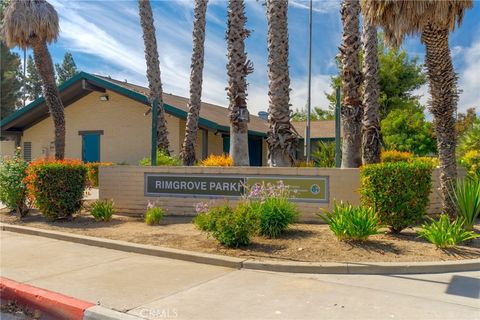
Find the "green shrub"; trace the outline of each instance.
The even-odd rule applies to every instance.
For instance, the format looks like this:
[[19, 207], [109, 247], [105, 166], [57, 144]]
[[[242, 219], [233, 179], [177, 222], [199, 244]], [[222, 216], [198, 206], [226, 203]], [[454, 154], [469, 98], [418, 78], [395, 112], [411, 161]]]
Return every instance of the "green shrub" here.
[[286, 198], [282, 198], [270, 197], [259, 203], [254, 203], [251, 205], [251, 209], [258, 219], [258, 224], [259, 234], [271, 238], [276, 238], [287, 230], [288, 226], [296, 221], [298, 217], [298, 210], [296, 204], [291, 202]]
[[[181, 166], [182, 162], [180, 158], [175, 156], [170, 156], [166, 154], [163, 150], [158, 150], [157, 153], [157, 161], [156, 165], [159, 166]], [[151, 166], [151, 159], [150, 157], [146, 157], [141, 160], [140, 159], [139, 165], [144, 166]]]
[[480, 177], [473, 177], [462, 180], [458, 180], [452, 189], [451, 193], [451, 197], [455, 204], [457, 209], [457, 213], [459, 217], [463, 218], [465, 228], [468, 230], [472, 230], [475, 223], [480, 214]]
[[194, 218], [193, 222], [199, 230], [207, 232], [212, 232], [215, 230], [216, 222], [218, 219], [224, 215], [230, 214], [232, 210], [228, 205], [224, 205], [220, 206], [217, 206], [210, 209], [205, 205], [201, 210], [197, 210], [198, 215]]
[[90, 187], [98, 187], [99, 180], [98, 179], [99, 170], [99, 166], [109, 166], [113, 165], [113, 163], [107, 162], [93, 162], [89, 163], [86, 163], [87, 169], [88, 169], [87, 174], [87, 185]]
[[162, 208], [153, 206], [149, 202], [149, 205], [145, 214], [145, 223], [148, 225], [159, 225], [163, 219], [165, 214], [165, 212]]
[[429, 200], [429, 195], [431, 191], [431, 181], [433, 168], [431, 164], [415, 161], [410, 163], [406, 162], [396, 162], [367, 165], [361, 168], [361, 183], [360, 192], [362, 205], [369, 207], [375, 208], [382, 223], [390, 228], [391, 231], [397, 233], [406, 228], [414, 225], [424, 216]]
[[251, 214], [249, 206], [241, 202], [235, 209], [233, 209], [227, 205], [225, 205], [208, 209], [208, 211], [199, 213], [194, 220], [195, 225], [201, 230], [207, 232], [217, 240], [220, 244], [231, 247], [245, 246], [249, 244], [252, 236], [256, 233], [256, 223], [255, 216]]
[[453, 247], [460, 243], [480, 237], [472, 231], [465, 230], [463, 226], [463, 219], [460, 218], [450, 222], [448, 215], [442, 214], [437, 221], [430, 219], [432, 224], [424, 224], [421, 231], [418, 232], [419, 236], [425, 238], [439, 248], [446, 248]]
[[312, 153], [312, 158], [314, 162], [317, 167], [335, 167], [335, 142], [326, 142], [320, 141], [317, 143], [317, 147]]
[[362, 241], [367, 239], [371, 235], [380, 234], [379, 229], [381, 226], [379, 218], [374, 209], [368, 207], [358, 206], [356, 207], [349, 204], [342, 203], [338, 204], [335, 203], [334, 208], [331, 212], [327, 212], [325, 215], [319, 214], [318, 216], [326, 222], [335, 236], [341, 240], [353, 240]]
[[114, 205], [112, 201], [108, 200], [102, 201], [103, 200], [94, 201], [91, 205], [90, 211], [93, 217], [94, 217], [96, 221], [103, 221], [107, 222], [111, 220], [112, 216], [115, 212]]
[[24, 180], [26, 176], [26, 171], [29, 164], [23, 160], [20, 154], [19, 148], [15, 153], [15, 156], [11, 159], [3, 160], [0, 164], [0, 201], [11, 210], [16, 212], [17, 216], [20, 218], [24, 217], [28, 212], [29, 208], [27, 201], [27, 189]]
[[277, 237], [284, 232], [290, 224], [294, 223], [297, 219], [299, 214], [298, 209], [296, 204], [290, 201], [293, 195], [289, 188], [281, 180], [274, 184], [268, 183], [256, 184], [251, 187], [246, 187], [247, 191], [245, 199], [246, 203], [250, 210], [256, 217], [258, 224], [258, 230], [260, 235], [272, 238]]
[[81, 209], [86, 183], [87, 168], [83, 163], [77, 160], [60, 160], [56, 161], [46, 160], [40, 160], [29, 163], [26, 180], [29, 194], [34, 200], [37, 207], [48, 220], [52, 220], [71, 217], [76, 212]]

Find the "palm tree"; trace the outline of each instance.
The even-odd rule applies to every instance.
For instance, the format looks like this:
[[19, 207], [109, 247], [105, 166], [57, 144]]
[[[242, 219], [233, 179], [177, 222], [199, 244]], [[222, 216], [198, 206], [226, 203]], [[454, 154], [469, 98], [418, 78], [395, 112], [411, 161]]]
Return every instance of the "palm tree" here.
[[455, 149], [456, 145], [455, 122], [455, 116], [458, 98], [457, 77], [454, 71], [448, 41], [450, 31], [454, 30], [457, 23], [461, 23], [465, 10], [472, 6], [472, 0], [448, 0], [442, 1], [428, 0], [410, 1], [406, 0], [392, 1], [362, 0], [362, 6], [365, 17], [372, 24], [380, 25], [384, 29], [386, 41], [393, 45], [399, 46], [406, 35], [420, 33], [422, 42], [426, 45], [426, 62], [431, 97], [430, 110], [433, 115], [440, 163], [440, 180], [443, 199], [443, 211], [451, 215], [455, 215], [455, 207], [449, 195], [453, 184], [456, 178], [456, 164]]
[[195, 164], [195, 149], [198, 127], [199, 116], [201, 105], [202, 84], [203, 80], [204, 54], [205, 31], [206, 21], [207, 0], [195, 0], [193, 34], [193, 50], [191, 60], [190, 93], [189, 110], [186, 122], [186, 131], [181, 153], [181, 157], [184, 165], [189, 166]]
[[22, 48], [32, 47], [33, 51], [35, 64], [42, 82], [44, 99], [54, 122], [55, 159], [63, 159], [65, 151], [65, 124], [64, 107], [60, 98], [56, 83], [52, 60], [46, 44], [56, 40], [59, 34], [59, 22], [57, 13], [53, 6], [44, 0], [11, 0], [5, 11], [2, 31], [4, 35], [6, 43], [10, 47], [18, 46]]
[[379, 95], [380, 91], [379, 84], [379, 65], [377, 51], [378, 44], [377, 37], [377, 31], [376, 27], [364, 21], [363, 37], [364, 55], [363, 73], [364, 77], [363, 109], [362, 144], [362, 160], [363, 164], [380, 163], [381, 140], [380, 139], [379, 106]]
[[341, 11], [343, 29], [343, 33], [340, 54], [342, 70], [342, 103], [341, 114], [343, 130], [342, 157], [342, 167], [347, 168], [355, 168], [361, 166], [361, 142], [362, 138], [361, 134], [362, 116], [363, 116], [360, 89], [362, 78], [360, 67], [359, 55], [361, 44], [359, 25], [360, 7], [359, 0], [342, 0]]
[[288, 41], [288, 24], [287, 20], [288, 0], [267, 0], [266, 2], [268, 25], [268, 50], [269, 102], [268, 116], [269, 126], [267, 142], [269, 150], [268, 161], [270, 166], [279, 167], [286, 167], [291, 166], [295, 161], [298, 136], [290, 121], [290, 83], [288, 61], [289, 50]]
[[233, 160], [235, 166], [249, 166], [248, 141], [248, 129], [249, 115], [246, 102], [247, 90], [246, 76], [253, 71], [253, 65], [251, 61], [247, 59], [244, 40], [249, 36], [250, 31], [245, 28], [246, 20], [244, 0], [229, 0], [227, 12], [228, 11], [227, 33], [226, 37], [227, 43], [227, 55], [228, 59], [227, 68], [228, 80], [227, 95], [229, 99], [230, 135], [230, 154]]
[[157, 143], [157, 148], [167, 154], [169, 154], [169, 147], [167, 125], [164, 113], [163, 102], [163, 95], [160, 71], [160, 64], [157, 46], [154, 23], [153, 14], [149, 0], [139, 0], [139, 12], [141, 25], [143, 32], [143, 36], [145, 48], [145, 56], [147, 67], [147, 76], [149, 84], [149, 102], [152, 106], [152, 108], [157, 105]]

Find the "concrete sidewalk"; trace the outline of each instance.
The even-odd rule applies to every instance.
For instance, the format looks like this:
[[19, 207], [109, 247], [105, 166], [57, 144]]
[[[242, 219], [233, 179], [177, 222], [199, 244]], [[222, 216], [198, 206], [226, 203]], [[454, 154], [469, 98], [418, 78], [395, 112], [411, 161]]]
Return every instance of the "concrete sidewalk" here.
[[426, 275], [323, 275], [276, 273], [247, 270], [238, 270], [123, 252], [45, 238], [2, 231], [0, 236], [1, 244], [1, 276], [91, 302], [98, 302], [103, 306], [150, 319], [387, 319], [480, 319], [480, 272], [470, 272]]

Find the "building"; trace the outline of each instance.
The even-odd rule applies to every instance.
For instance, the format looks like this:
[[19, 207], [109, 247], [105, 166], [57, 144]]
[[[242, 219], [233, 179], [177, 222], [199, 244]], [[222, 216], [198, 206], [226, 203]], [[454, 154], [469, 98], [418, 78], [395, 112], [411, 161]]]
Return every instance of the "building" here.
[[[148, 89], [143, 87], [97, 75], [81, 72], [59, 87], [60, 95], [65, 108], [66, 128], [66, 142], [65, 157], [80, 159], [91, 162], [98, 161], [131, 164], [137, 164], [143, 157], [149, 157], [151, 148], [151, 115], [145, 115], [149, 108], [147, 99]], [[11, 141], [2, 141], [2, 155], [11, 154], [14, 146], [21, 146], [26, 160], [54, 156], [53, 122], [49, 115], [44, 98], [40, 98], [0, 121], [1, 136]], [[198, 159], [202, 159], [211, 154], [221, 154], [229, 150], [229, 123], [228, 110], [223, 107], [207, 103], [202, 103], [200, 114], [198, 140], [196, 151]], [[178, 155], [184, 139], [188, 99], [170, 94], [163, 94], [171, 152]], [[258, 166], [266, 163], [266, 138], [267, 122], [252, 115], [249, 127], [249, 144], [251, 165]]]
[[[79, 159], [88, 162], [108, 162], [137, 165], [140, 160], [150, 155], [151, 145], [151, 116], [146, 114], [149, 109], [147, 88], [102, 76], [81, 72], [58, 87], [65, 108], [66, 128], [66, 142], [65, 157]], [[0, 156], [11, 156], [16, 146], [21, 146], [25, 160], [54, 157], [53, 123], [43, 98], [39, 98], [1, 121], [0, 126], [2, 139]], [[199, 124], [199, 132], [197, 138], [197, 159], [203, 159], [212, 154], [229, 153], [229, 123], [228, 110], [224, 107], [202, 102]], [[178, 155], [184, 139], [188, 99], [183, 97], [164, 93], [163, 97], [169, 136], [170, 147], [172, 154]], [[249, 151], [251, 166], [267, 165], [267, 146], [265, 141], [268, 124], [265, 119], [251, 115], [249, 126]], [[334, 139], [334, 126], [328, 121], [322, 121], [326, 124], [312, 121], [312, 139]], [[304, 132], [304, 123], [295, 121], [294, 125], [301, 136]]]

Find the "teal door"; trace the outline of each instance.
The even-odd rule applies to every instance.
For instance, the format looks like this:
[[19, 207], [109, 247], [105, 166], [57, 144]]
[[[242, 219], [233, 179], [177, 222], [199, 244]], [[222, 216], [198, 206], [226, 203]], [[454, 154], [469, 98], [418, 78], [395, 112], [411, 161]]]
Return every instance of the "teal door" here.
[[262, 139], [254, 137], [249, 136], [248, 142], [249, 152], [250, 166], [262, 166]]
[[82, 160], [85, 162], [99, 162], [100, 160], [100, 134], [98, 133], [88, 133], [82, 135], [83, 142], [82, 145]]

